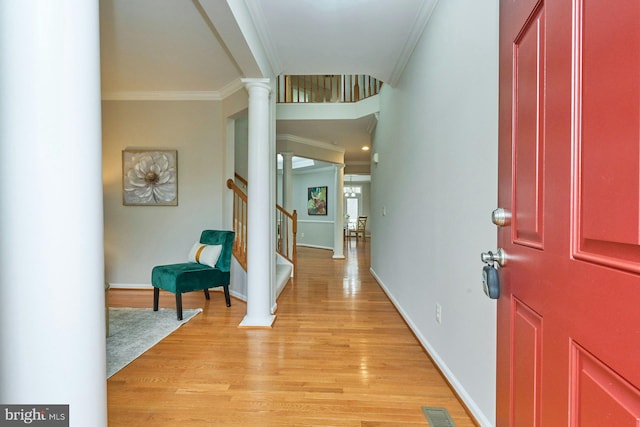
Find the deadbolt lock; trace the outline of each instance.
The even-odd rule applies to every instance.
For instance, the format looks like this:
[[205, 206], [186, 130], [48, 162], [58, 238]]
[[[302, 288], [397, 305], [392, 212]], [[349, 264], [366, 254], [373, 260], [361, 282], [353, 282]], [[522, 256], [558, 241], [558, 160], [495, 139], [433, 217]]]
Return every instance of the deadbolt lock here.
[[505, 209], [501, 208], [497, 208], [491, 213], [492, 222], [496, 225], [500, 227], [509, 226], [511, 223], [511, 212]]

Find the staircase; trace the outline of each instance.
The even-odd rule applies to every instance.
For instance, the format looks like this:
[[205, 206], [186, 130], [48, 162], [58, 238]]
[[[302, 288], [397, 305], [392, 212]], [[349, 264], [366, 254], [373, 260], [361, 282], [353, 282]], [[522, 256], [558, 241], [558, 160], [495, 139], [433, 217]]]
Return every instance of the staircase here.
[[289, 279], [293, 277], [294, 273], [294, 267], [291, 263], [287, 262], [282, 262], [282, 258], [280, 258], [278, 253], [276, 261], [276, 297], [279, 296]]
[[[232, 228], [236, 235], [233, 246], [233, 255], [246, 272], [247, 270], [247, 197], [244, 191], [238, 186], [234, 180], [228, 179], [227, 182], [227, 187], [233, 191], [233, 221]], [[240, 176], [236, 174], [236, 180]], [[246, 180], [244, 180], [245, 185], [246, 187]]]
[[[276, 281], [277, 285], [276, 296], [280, 293], [289, 279], [294, 275], [296, 263], [297, 212], [290, 213], [280, 206], [276, 204]], [[247, 244], [248, 240], [247, 225], [247, 209], [248, 199], [246, 193], [247, 181], [236, 173], [235, 180], [227, 179], [227, 187], [233, 191], [233, 230], [236, 234], [233, 249], [233, 254], [245, 271], [247, 271]]]

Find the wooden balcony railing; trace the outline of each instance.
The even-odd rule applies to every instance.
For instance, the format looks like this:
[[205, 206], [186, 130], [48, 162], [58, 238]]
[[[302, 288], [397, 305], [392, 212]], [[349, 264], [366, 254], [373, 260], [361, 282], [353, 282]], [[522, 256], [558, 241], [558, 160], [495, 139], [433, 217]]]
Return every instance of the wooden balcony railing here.
[[290, 75], [278, 77], [278, 103], [318, 103], [339, 102], [343, 103], [356, 102], [379, 93], [382, 82], [369, 75]]
[[240, 187], [238, 187], [234, 181], [228, 178], [227, 183], [227, 187], [233, 191], [233, 230], [236, 234], [233, 247], [233, 254], [244, 269], [247, 270], [247, 197]]

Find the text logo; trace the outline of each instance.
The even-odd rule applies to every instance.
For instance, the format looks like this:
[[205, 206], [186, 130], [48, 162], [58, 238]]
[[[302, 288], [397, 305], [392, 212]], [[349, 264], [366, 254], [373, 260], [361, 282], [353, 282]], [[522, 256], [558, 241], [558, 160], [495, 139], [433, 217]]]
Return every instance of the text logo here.
[[0, 427], [21, 426], [30, 425], [40, 427], [69, 427], [69, 405], [0, 405]]

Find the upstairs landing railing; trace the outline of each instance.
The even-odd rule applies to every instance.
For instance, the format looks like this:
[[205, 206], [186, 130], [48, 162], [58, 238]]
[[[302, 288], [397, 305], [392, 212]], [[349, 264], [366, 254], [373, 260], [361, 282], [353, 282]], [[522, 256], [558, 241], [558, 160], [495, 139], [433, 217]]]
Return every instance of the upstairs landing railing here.
[[278, 103], [329, 103], [334, 102], [343, 103], [356, 102], [378, 94], [383, 82], [367, 75], [356, 74], [354, 75], [287, 75], [278, 77]]

